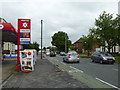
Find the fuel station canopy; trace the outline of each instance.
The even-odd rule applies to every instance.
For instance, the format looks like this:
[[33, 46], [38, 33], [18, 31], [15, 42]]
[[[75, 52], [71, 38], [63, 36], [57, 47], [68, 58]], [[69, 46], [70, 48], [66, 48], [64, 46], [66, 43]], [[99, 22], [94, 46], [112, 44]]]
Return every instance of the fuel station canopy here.
[[2, 31], [2, 42], [14, 42], [12, 43], [17, 44], [17, 31], [13, 26], [11, 23], [0, 23], [0, 31]]

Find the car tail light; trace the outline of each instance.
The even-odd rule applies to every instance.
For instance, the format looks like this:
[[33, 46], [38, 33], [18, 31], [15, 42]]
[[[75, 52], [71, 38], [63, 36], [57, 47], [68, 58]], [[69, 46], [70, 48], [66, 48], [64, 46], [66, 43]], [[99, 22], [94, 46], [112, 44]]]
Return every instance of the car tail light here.
[[69, 53], [68, 58], [71, 58]]
[[22, 64], [25, 64], [24, 60], [23, 62], [22, 60]]
[[28, 52], [28, 55], [31, 55], [31, 52]]

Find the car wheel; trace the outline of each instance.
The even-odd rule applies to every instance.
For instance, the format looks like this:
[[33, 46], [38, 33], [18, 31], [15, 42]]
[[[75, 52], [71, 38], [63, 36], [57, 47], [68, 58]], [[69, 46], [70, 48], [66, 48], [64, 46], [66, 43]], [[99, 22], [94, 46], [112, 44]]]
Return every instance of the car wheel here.
[[65, 59], [63, 57], [63, 62], [65, 62]]
[[103, 62], [104, 61], [100, 60], [100, 64], [103, 64]]
[[94, 62], [94, 60], [91, 61]]
[[76, 62], [79, 63], [79, 61]]
[[113, 64], [114, 64], [114, 62], [110, 63]]

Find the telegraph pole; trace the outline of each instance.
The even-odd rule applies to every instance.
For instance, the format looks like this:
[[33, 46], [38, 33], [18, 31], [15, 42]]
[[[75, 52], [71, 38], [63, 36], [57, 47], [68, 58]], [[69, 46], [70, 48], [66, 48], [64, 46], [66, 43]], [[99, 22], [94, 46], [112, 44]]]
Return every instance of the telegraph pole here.
[[41, 60], [42, 58], [42, 34], [43, 24], [43, 20], [41, 20]]
[[67, 48], [66, 41], [66, 32], [65, 34], [65, 54], [67, 52]]

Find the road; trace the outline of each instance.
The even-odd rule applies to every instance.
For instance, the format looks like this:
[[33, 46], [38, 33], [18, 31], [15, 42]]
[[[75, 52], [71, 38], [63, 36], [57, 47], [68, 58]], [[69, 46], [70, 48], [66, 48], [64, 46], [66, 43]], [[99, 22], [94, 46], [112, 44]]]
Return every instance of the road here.
[[115, 64], [103, 64], [95, 63], [91, 62], [91, 59], [80, 58], [80, 63], [64, 63], [63, 60], [63, 56], [56, 55], [58, 56], [54, 57], [48, 57], [54, 59], [55, 59], [64, 64], [65, 65], [67, 65], [77, 70], [81, 71], [81, 72], [93, 77], [94, 78], [99, 81], [106, 84], [116, 88], [117, 86], [118, 88], [118, 66], [115, 62]]

